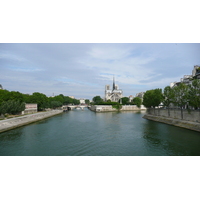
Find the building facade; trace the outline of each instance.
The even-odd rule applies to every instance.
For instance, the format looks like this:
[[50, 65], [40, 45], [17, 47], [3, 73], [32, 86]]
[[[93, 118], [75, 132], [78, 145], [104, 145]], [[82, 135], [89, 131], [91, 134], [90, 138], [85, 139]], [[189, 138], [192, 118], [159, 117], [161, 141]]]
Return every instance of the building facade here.
[[195, 65], [192, 71], [192, 75], [184, 75], [183, 78], [179, 79], [181, 80], [177, 82], [174, 82], [170, 83], [170, 87], [172, 88], [179, 85], [180, 83], [184, 83], [184, 84], [188, 85], [192, 83], [193, 79], [200, 79], [200, 67], [199, 65]]
[[135, 97], [138, 97], [142, 99], [143, 101], [143, 97], [145, 93], [146, 92], [139, 92], [141, 93], [137, 93]]
[[85, 99], [80, 98], [80, 100], [79, 98], [80, 104], [85, 104]]
[[110, 86], [111, 85], [106, 85], [105, 88], [105, 101], [111, 100], [109, 101], [113, 102], [118, 102], [123, 96], [123, 91], [120, 89], [119, 89], [118, 85], [115, 84], [115, 80], [113, 76], [113, 85], [112, 90]]
[[21, 112], [23, 113], [21, 114], [25, 114], [36, 113], [38, 111], [38, 107], [37, 104], [33, 103], [26, 103], [25, 106], [25, 110]]

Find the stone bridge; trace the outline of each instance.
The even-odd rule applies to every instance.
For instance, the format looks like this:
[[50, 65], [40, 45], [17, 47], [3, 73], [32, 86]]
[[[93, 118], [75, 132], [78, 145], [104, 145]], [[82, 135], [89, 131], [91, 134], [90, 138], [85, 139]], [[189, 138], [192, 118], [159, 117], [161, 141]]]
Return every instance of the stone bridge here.
[[79, 110], [78, 109], [84, 110], [84, 108], [88, 108], [88, 105], [63, 105], [62, 107], [63, 111], [71, 110], [75, 109]]

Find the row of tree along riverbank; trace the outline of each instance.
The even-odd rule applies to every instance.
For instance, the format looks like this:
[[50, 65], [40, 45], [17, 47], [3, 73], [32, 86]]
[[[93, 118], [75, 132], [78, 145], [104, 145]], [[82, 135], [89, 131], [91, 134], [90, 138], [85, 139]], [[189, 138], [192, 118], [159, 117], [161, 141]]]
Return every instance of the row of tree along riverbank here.
[[[144, 118], [152, 120], [179, 126], [199, 131], [200, 129], [200, 91], [200, 79], [193, 79], [190, 84], [180, 83], [171, 88], [170, 86], [165, 87], [163, 93], [161, 89], [157, 89], [146, 91], [143, 98], [143, 105], [147, 107], [147, 113]], [[163, 108], [157, 108], [161, 106]]]
[[2, 115], [2, 119], [6, 114], [8, 115], [12, 115], [21, 114], [22, 110], [23, 112], [25, 108], [25, 103], [33, 103], [37, 104], [38, 111], [43, 111], [49, 108], [51, 109], [55, 109], [61, 107], [62, 105], [66, 105], [70, 104], [79, 105], [80, 101], [76, 99], [65, 96], [62, 94], [52, 97], [48, 97], [44, 94], [43, 93], [35, 92], [32, 94], [24, 94], [17, 91], [12, 91], [4, 90], [0, 89], [0, 115]]

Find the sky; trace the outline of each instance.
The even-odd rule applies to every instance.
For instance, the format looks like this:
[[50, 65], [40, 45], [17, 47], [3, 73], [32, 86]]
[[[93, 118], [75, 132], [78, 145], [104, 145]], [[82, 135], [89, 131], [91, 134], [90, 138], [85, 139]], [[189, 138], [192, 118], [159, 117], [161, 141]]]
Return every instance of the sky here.
[[144, 92], [149, 89], [162, 88], [171, 84], [171, 82], [178, 81], [185, 75], [190, 75], [194, 65], [200, 65], [200, 43], [0, 43], [0, 83], [4, 89], [11, 91], [18, 91], [22, 93], [30, 94], [37, 92], [43, 93], [49, 96], [62, 94], [66, 96], [73, 96], [76, 98], [92, 99], [93, 97], [98, 95], [104, 98], [105, 85], [111, 85], [115, 76], [115, 81], [119, 88], [123, 90], [123, 96], [127, 97], [131, 95], [135, 96], [138, 92]]

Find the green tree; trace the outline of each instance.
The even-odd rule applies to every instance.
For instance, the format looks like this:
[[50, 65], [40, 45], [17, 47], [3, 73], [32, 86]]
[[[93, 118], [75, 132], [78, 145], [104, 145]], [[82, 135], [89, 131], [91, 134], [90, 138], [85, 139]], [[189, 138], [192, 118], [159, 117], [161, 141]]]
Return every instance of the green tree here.
[[164, 98], [163, 102], [164, 106], [166, 106], [168, 109], [168, 116], [170, 116], [169, 108], [171, 103], [173, 103], [174, 96], [174, 92], [172, 88], [170, 86], [166, 86], [164, 89], [164, 93], [163, 94]]
[[27, 103], [31, 103], [30, 97], [32, 96], [28, 94], [23, 94], [23, 102]]
[[11, 93], [7, 90], [0, 90], [0, 106], [2, 102], [5, 101], [9, 100], [9, 93]]
[[89, 99], [85, 99], [85, 104], [89, 104], [88, 105], [90, 104], [90, 100]]
[[51, 101], [50, 103], [50, 107], [54, 109], [58, 108], [62, 106], [62, 103], [59, 101]]
[[147, 90], [144, 95], [143, 98], [143, 105], [148, 108], [151, 108], [152, 104], [151, 99], [153, 95], [153, 90]]
[[154, 109], [154, 114], [155, 112], [155, 107], [159, 106], [160, 104], [163, 100], [163, 98], [162, 89], [156, 88], [158, 89], [150, 90], [146, 91], [143, 98], [143, 105], [148, 108], [149, 108], [153, 107]]
[[72, 104], [73, 103], [73, 99], [68, 96], [64, 96], [64, 100], [63, 104], [65, 105]]
[[173, 98], [173, 103], [181, 108], [181, 117], [183, 120], [183, 107], [185, 107], [189, 101], [189, 86], [184, 84], [185, 83], [180, 83], [179, 85], [173, 88], [174, 95]]
[[192, 85], [189, 85], [188, 100], [189, 98], [189, 105], [193, 106], [196, 110], [197, 109], [200, 107], [200, 81], [199, 79], [195, 79], [194, 81], [193, 79]]
[[30, 97], [30, 101], [32, 101], [29, 103], [37, 103], [38, 105], [38, 110], [40, 111], [44, 110], [44, 109], [49, 107], [49, 101], [48, 97], [44, 94], [37, 92], [33, 93]]
[[15, 100], [16, 101], [23, 102], [24, 99], [23, 96], [24, 98], [23, 94], [17, 91], [12, 91], [10, 92], [9, 93], [9, 100]]
[[95, 96], [94, 98], [93, 96], [93, 102], [96, 104], [98, 104], [104, 100], [99, 96]]
[[23, 102], [13, 100], [10, 100], [2, 102], [1, 106], [0, 107], [0, 114], [4, 114], [3, 115], [7, 113], [10, 114], [14, 114], [12, 115], [18, 114], [22, 111], [25, 110], [25, 103]]
[[62, 94], [59, 95], [54, 97], [53, 98], [54, 101], [58, 101], [62, 103], [63, 104], [65, 100], [64, 95]]
[[125, 105], [130, 104], [129, 99], [128, 97], [125, 97], [121, 98], [121, 101], [123, 105]]
[[73, 104], [78, 105], [80, 104], [80, 100], [74, 99], [73, 100]]
[[134, 99], [133, 97], [132, 103], [138, 107], [139, 109], [141, 107], [142, 103], [142, 102], [141, 98], [137, 97], [135, 97]]

